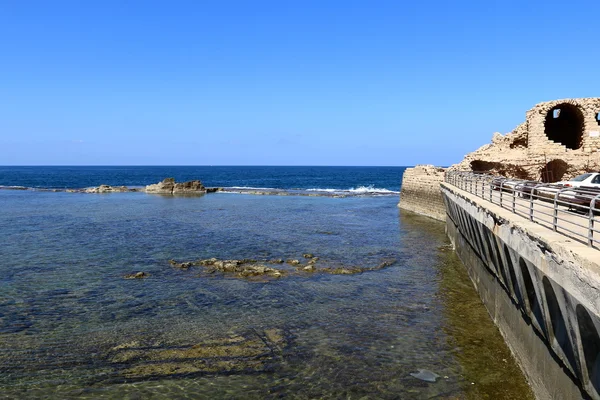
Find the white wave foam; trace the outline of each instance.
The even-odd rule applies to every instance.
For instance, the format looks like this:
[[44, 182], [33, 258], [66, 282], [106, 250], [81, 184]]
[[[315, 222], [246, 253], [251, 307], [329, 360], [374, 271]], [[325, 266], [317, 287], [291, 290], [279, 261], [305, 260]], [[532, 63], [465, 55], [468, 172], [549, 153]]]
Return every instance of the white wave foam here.
[[346, 190], [338, 189], [324, 189], [312, 188], [310, 189], [306, 189], [306, 191], [311, 192], [325, 192], [332, 193], [339, 192], [343, 192]]
[[2, 189], [6, 189], [23, 190], [31, 189], [33, 188], [23, 186], [11, 185], [0, 185], [0, 188]]
[[232, 186], [230, 187], [225, 187], [225, 189], [232, 189], [251, 190], [284, 190], [286, 189], [281, 189], [262, 187], [258, 187], [240, 186]]
[[361, 186], [357, 188], [351, 188], [349, 191], [353, 193], [369, 193], [388, 194], [399, 194], [399, 192], [383, 188], [376, 188], [372, 185], [368, 186]]
[[390, 190], [385, 188], [377, 188], [373, 185], [368, 186], [360, 186], [356, 188], [344, 189], [329, 189], [331, 188], [322, 189], [316, 188], [306, 189], [306, 191], [315, 192], [341, 193], [364, 194], [399, 194], [399, 192]]

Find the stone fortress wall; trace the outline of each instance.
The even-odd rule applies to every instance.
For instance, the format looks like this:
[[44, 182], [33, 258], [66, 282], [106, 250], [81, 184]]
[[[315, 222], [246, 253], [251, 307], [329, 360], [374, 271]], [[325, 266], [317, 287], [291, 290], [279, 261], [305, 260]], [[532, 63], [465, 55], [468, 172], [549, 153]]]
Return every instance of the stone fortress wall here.
[[440, 189], [440, 184], [443, 180], [445, 169], [428, 165], [420, 165], [413, 168], [406, 169], [403, 175], [399, 206], [404, 209], [442, 221], [446, 221], [446, 213]]

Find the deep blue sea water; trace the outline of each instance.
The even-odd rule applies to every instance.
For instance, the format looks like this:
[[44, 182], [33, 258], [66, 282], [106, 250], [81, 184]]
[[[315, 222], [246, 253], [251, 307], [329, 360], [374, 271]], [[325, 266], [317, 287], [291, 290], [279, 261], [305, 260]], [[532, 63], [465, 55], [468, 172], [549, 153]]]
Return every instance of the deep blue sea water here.
[[29, 166], [21, 167], [0, 167], [0, 186], [19, 186], [37, 188], [46, 188], [71, 189], [97, 186], [101, 184], [133, 186], [143, 186], [155, 183], [167, 177], [173, 177], [178, 181], [201, 180], [206, 187], [240, 187], [290, 189], [337, 189], [346, 190], [362, 188], [373, 188], [398, 192], [405, 167], [356, 167], [284, 166], [280, 167], [266, 166], [119, 166], [59, 167], [55, 166], [49, 167]]
[[[178, 180], [201, 179], [207, 186], [346, 190], [370, 187], [378, 190], [344, 198], [217, 193], [190, 197], [152, 195], [141, 192], [98, 194], [0, 189], [0, 398], [262, 399], [266, 398], [395, 399], [528, 399], [530, 395], [525, 382], [444, 235], [444, 224], [397, 209], [401, 167], [0, 167], [0, 185], [45, 188], [82, 188], [101, 184], [141, 186], [172, 176]], [[306, 253], [318, 256], [318, 268], [368, 268], [392, 261], [388, 267], [351, 275], [311, 272], [283, 263], [287, 275], [271, 279], [253, 279], [207, 271], [199, 265], [185, 270], [173, 267], [168, 260], [189, 261], [200, 259], [296, 259], [307, 266]], [[433, 383], [412, 376], [423, 369], [440, 376]], [[149, 275], [143, 279], [124, 279], [125, 275], [142, 271]]]

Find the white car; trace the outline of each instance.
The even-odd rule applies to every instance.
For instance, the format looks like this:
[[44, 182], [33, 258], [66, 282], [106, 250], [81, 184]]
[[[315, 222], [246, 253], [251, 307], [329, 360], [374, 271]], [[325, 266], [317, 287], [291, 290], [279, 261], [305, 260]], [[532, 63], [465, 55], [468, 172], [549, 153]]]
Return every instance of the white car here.
[[558, 185], [562, 185], [565, 187], [583, 187], [581, 186], [600, 188], [600, 173], [584, 173], [586, 174], [579, 175], [567, 181], [562, 181], [554, 183]]

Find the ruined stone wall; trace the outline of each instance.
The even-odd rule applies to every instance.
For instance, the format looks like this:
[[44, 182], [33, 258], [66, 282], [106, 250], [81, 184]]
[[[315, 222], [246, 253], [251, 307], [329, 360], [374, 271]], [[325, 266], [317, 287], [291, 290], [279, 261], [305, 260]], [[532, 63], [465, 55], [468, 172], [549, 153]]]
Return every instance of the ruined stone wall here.
[[514, 178], [538, 180], [552, 182], [568, 179], [578, 174], [600, 170], [600, 98], [557, 100], [538, 104], [526, 112], [526, 120], [511, 132], [505, 135], [495, 133], [490, 144], [485, 145], [468, 155], [459, 163], [450, 168], [454, 170], [468, 170], [496, 174]]
[[[528, 125], [528, 155], [533, 156], [547, 155], [555, 154], [559, 156], [568, 158], [579, 153], [589, 153], [598, 151], [600, 148], [600, 124], [598, 123], [597, 116], [600, 111], [600, 98], [591, 98], [587, 99], [573, 99], [557, 100], [538, 104], [527, 112], [526, 118]], [[552, 115], [547, 115], [555, 109], [560, 109], [565, 110], [565, 108], [571, 109], [581, 117], [581, 127], [579, 127], [581, 134], [581, 139], [577, 141], [578, 149], [570, 149], [562, 143], [551, 140], [548, 137], [546, 131], [547, 120], [553, 120]], [[573, 155], [565, 153], [575, 153]]]
[[446, 221], [446, 213], [440, 189], [440, 183], [443, 182], [445, 170], [444, 168], [435, 167], [432, 165], [418, 165], [413, 168], [406, 169], [404, 173], [401, 188], [399, 207], [404, 209], [442, 221]]

